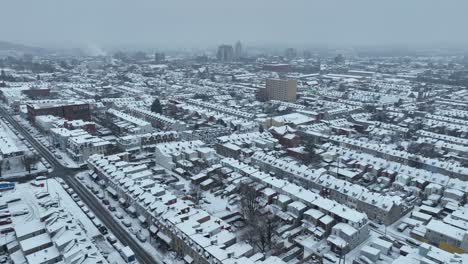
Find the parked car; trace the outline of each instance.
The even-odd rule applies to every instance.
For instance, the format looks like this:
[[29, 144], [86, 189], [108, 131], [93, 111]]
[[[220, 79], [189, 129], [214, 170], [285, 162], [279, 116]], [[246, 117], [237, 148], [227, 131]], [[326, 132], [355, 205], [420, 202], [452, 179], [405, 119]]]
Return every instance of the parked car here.
[[109, 205], [110, 204], [109, 201], [110, 200], [104, 199], [102, 201], [104, 205]]
[[82, 209], [82, 210], [84, 213], [88, 213], [90, 211], [88, 207], [87, 206], [83, 206]]
[[138, 232], [136, 235], [136, 236], [139, 241], [144, 243], [144, 241], [145, 243], [147, 239], [142, 233]]
[[109, 204], [107, 208], [111, 211], [113, 212], [117, 210], [116, 209], [114, 206], [110, 205]]
[[59, 182], [62, 186], [65, 185], [65, 181], [63, 179], [59, 178], [57, 178], [57, 182]]
[[136, 235], [139, 231], [137, 228], [131, 227], [127, 230], [129, 230], [131, 234]]
[[88, 211], [87, 215], [90, 219], [94, 219], [96, 216], [93, 214], [95, 213], [89, 212]]
[[113, 235], [108, 235], [106, 238], [107, 241], [111, 244], [113, 244], [117, 242], [117, 238]]
[[117, 219], [122, 219], [123, 217], [124, 216], [120, 213], [116, 213], [115, 215]]
[[102, 225], [103, 226], [98, 227], [99, 231], [104, 235], [108, 234], [108, 231], [106, 227]]
[[125, 219], [121, 220], [121, 223], [126, 227], [130, 227], [132, 225], [130, 221], [128, 219]]
[[80, 200], [80, 199], [76, 193], [75, 193], [71, 196], [72, 198], [75, 202], [81, 201]]

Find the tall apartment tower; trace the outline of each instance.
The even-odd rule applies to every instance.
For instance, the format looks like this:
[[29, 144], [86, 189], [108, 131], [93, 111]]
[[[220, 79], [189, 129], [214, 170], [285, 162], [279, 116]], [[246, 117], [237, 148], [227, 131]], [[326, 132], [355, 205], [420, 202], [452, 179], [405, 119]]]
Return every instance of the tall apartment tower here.
[[242, 57], [242, 45], [240, 41], [238, 41], [235, 45], [235, 52], [234, 50], [235, 55], [235, 59], [238, 60]]
[[297, 86], [297, 80], [286, 80], [270, 79], [266, 79], [266, 100], [276, 100], [290, 102], [296, 102]]
[[217, 56], [218, 61], [223, 62], [229, 62], [233, 60], [234, 56], [234, 51], [232, 46], [230, 45], [222, 45], [218, 47]]
[[155, 53], [154, 57], [155, 59], [155, 63], [159, 64], [164, 62], [165, 60], [165, 54], [163, 53]]

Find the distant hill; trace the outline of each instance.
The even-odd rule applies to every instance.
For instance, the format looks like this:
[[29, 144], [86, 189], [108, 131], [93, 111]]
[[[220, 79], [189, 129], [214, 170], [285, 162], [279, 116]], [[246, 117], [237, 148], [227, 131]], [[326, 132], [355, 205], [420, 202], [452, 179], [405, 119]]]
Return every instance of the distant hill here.
[[36, 47], [28, 46], [24, 45], [0, 40], [0, 51], [14, 51], [19, 52], [36, 54], [38, 53], [42, 53], [46, 51], [45, 49]]

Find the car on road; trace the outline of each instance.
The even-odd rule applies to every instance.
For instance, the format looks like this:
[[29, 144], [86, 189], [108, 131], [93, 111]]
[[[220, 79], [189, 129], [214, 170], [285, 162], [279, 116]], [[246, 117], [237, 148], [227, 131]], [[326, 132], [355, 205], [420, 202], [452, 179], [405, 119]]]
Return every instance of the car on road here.
[[121, 223], [126, 227], [131, 227], [132, 223], [127, 219], [123, 219], [122, 221], [121, 219]]

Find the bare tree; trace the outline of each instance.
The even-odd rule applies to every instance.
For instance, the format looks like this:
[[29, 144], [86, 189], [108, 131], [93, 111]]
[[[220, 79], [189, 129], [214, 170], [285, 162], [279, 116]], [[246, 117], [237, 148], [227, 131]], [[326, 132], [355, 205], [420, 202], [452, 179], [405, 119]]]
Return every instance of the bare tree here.
[[306, 141], [304, 146], [304, 150], [306, 153], [303, 157], [303, 161], [307, 164], [316, 164], [320, 162], [321, 161], [321, 157], [316, 151], [316, 147], [314, 143], [310, 141]]
[[26, 170], [28, 170], [28, 173], [31, 173], [31, 170], [34, 164], [36, 164], [40, 159], [40, 158], [36, 153], [28, 152], [29, 153], [25, 153], [22, 160]]
[[195, 205], [199, 205], [200, 200], [201, 196], [201, 190], [199, 185], [191, 183], [189, 187], [189, 193], [188, 193], [191, 197]]
[[256, 199], [257, 199], [257, 193], [255, 189], [251, 186], [250, 185], [245, 183], [241, 183], [239, 187], [240, 195], [240, 206], [241, 212], [244, 218], [248, 222], [250, 222], [255, 221], [255, 217], [260, 207]]
[[243, 237], [252, 244], [257, 246], [262, 252], [266, 252], [267, 248], [271, 248], [274, 227], [275, 227], [277, 222], [275, 216], [267, 214], [263, 216], [260, 211], [261, 207], [257, 200], [257, 193], [254, 187], [246, 183], [242, 183], [239, 188], [240, 192], [240, 209], [246, 223], [246, 229]]

